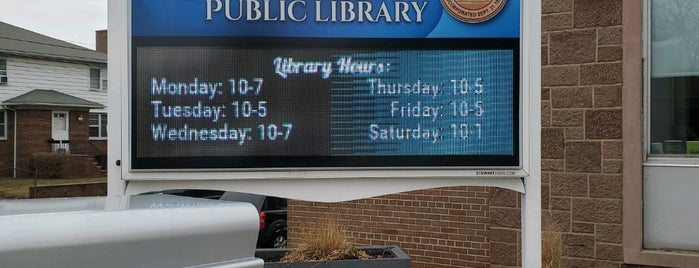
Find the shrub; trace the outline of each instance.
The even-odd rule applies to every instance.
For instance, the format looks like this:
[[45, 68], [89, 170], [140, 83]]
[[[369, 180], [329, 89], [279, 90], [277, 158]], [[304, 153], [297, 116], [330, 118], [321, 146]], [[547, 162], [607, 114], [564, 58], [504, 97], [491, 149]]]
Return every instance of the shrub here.
[[62, 178], [62, 171], [65, 165], [68, 156], [66, 154], [51, 152], [53, 153], [35, 153], [33, 156], [33, 160], [36, 172], [37, 172], [37, 177], [44, 178], [50, 178], [55, 179]]

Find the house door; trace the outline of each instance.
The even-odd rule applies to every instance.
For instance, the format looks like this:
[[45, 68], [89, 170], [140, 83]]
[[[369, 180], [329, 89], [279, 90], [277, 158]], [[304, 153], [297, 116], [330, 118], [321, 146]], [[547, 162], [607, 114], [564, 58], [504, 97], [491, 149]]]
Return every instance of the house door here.
[[68, 112], [60, 111], [53, 111], [52, 130], [52, 139], [58, 141], [67, 141], [69, 138], [69, 127]]

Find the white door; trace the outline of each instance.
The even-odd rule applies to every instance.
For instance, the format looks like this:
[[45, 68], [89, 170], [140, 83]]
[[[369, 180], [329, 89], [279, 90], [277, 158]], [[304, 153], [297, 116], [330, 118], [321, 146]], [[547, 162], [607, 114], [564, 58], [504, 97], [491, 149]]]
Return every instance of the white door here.
[[65, 141], [69, 140], [69, 127], [68, 112], [60, 111], [53, 111], [52, 128], [52, 139], [59, 141]]

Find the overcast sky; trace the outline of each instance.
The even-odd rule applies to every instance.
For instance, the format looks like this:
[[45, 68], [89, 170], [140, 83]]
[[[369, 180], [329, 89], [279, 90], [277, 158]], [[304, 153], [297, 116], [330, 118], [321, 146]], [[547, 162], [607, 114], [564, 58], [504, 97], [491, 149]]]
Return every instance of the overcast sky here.
[[95, 45], [95, 31], [100, 30], [107, 29], [107, 0], [0, 0], [0, 21], [49, 36], [55, 38], [73, 43], [87, 48], [94, 49]]

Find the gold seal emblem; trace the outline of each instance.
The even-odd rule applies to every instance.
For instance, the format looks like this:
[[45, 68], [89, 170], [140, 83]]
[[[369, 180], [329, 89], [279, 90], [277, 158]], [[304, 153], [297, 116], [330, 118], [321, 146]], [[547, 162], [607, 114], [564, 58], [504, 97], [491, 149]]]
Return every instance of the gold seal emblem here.
[[491, 19], [499, 13], [505, 5], [507, 0], [441, 0], [442, 4], [449, 14], [458, 20], [469, 23], [480, 23]]

